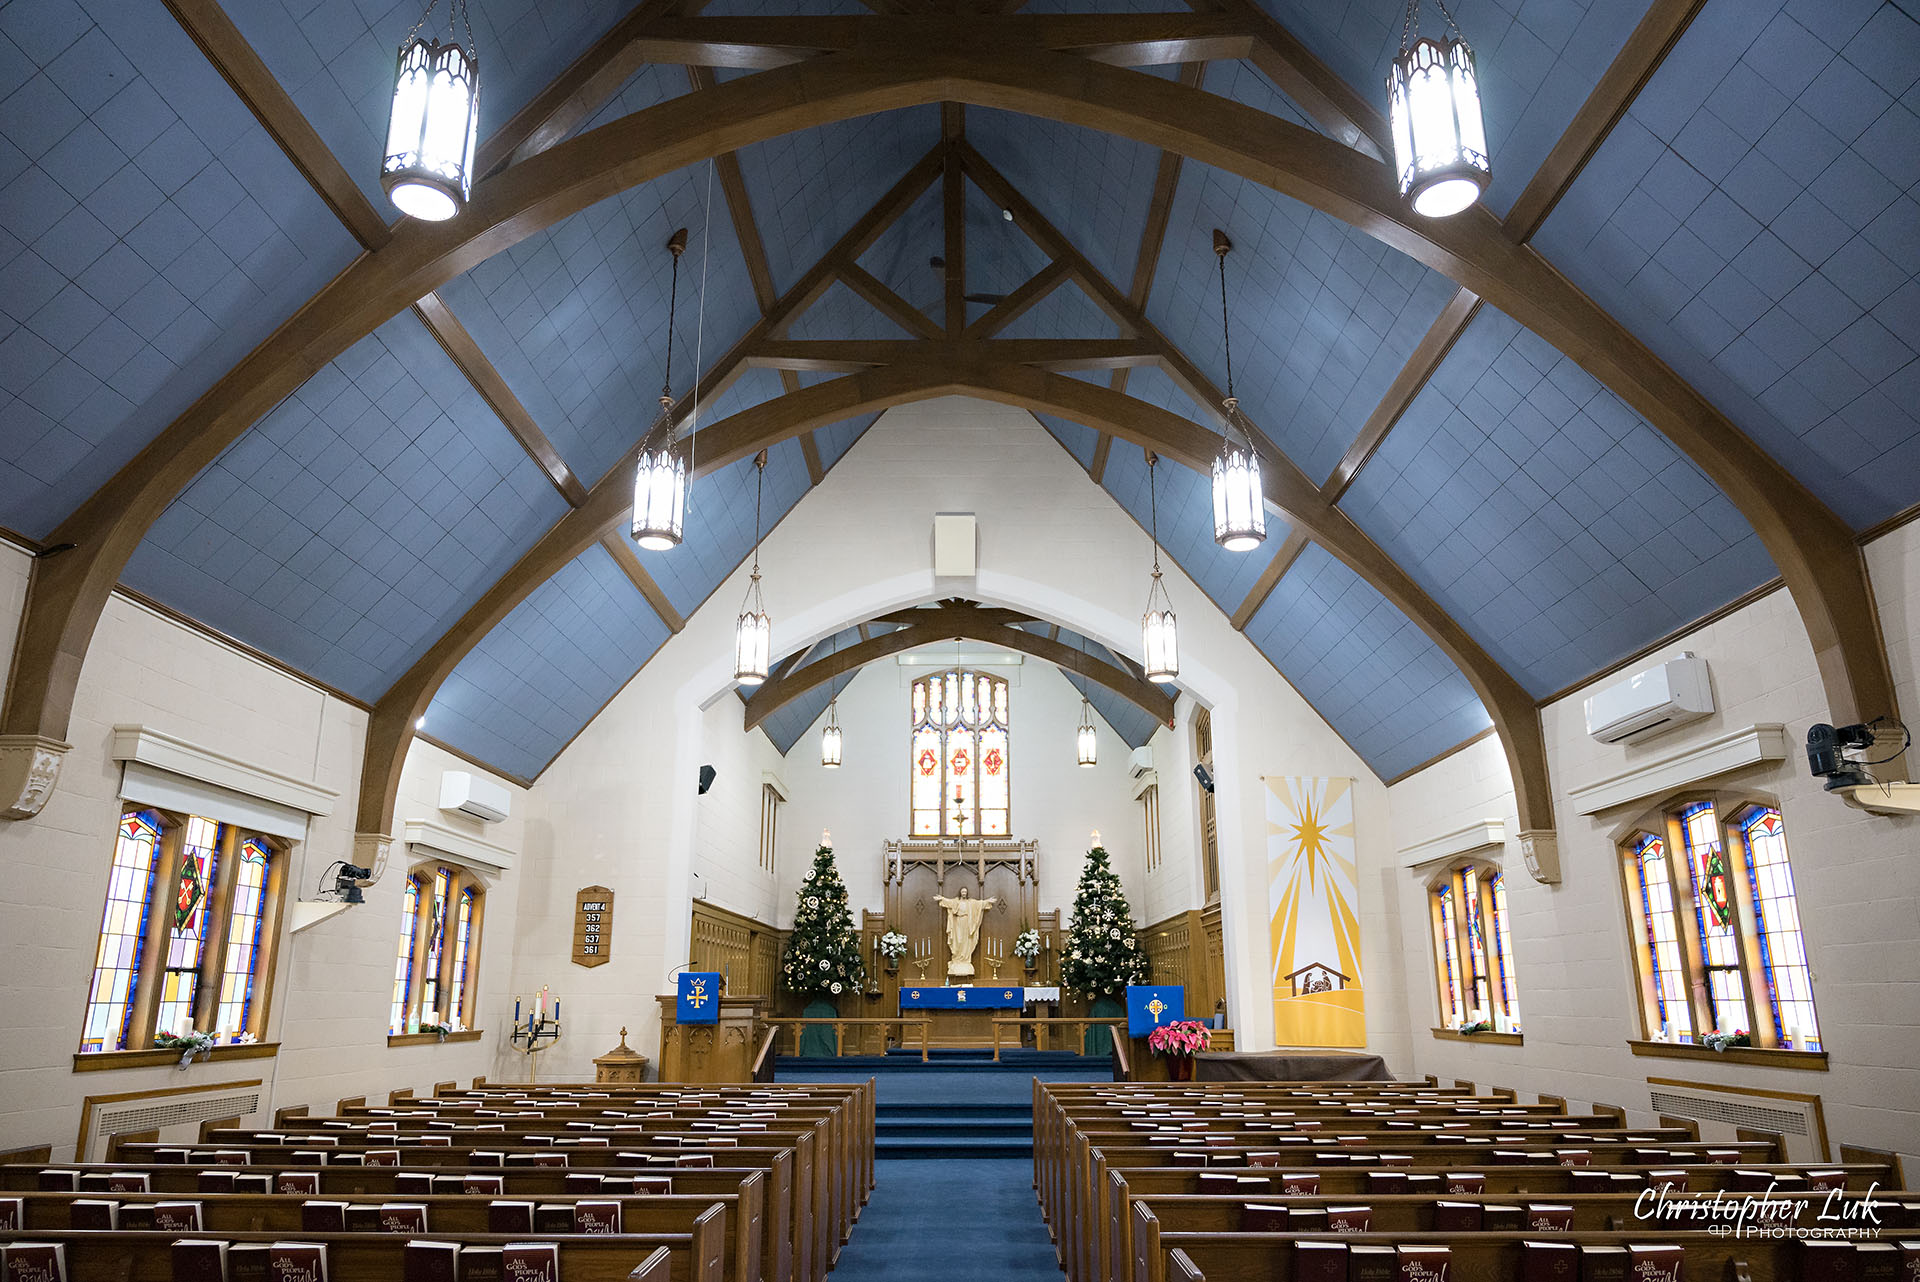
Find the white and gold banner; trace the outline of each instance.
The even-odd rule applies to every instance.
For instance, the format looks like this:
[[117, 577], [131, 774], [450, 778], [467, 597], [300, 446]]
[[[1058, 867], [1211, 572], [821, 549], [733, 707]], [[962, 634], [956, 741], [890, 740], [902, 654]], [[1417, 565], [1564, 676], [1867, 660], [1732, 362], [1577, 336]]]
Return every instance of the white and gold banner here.
[[1264, 776], [1275, 1044], [1304, 1047], [1361, 1047], [1365, 1045], [1364, 989], [1359, 931], [1357, 872], [1352, 779]]

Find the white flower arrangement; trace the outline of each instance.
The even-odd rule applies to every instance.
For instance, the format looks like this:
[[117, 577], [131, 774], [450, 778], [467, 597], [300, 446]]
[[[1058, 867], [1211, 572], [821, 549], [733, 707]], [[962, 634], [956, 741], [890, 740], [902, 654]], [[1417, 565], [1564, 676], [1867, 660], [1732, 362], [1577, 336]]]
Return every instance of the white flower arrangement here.
[[[879, 950], [884, 956], [892, 960], [897, 960], [906, 954], [909, 944], [908, 938], [898, 931], [888, 930], [878, 941]], [[1016, 954], [1020, 948], [1016, 943]]]
[[1014, 942], [1013, 951], [1016, 956], [1024, 960], [1036, 959], [1041, 951], [1039, 931], [1030, 927], [1021, 931]]

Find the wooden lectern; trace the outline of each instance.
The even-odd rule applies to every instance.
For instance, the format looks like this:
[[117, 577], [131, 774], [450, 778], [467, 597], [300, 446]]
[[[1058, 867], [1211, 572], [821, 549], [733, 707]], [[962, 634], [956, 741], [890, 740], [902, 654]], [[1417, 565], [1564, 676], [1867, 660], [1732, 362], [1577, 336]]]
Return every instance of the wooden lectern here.
[[658, 996], [661, 1010], [661, 1042], [658, 1063], [661, 1082], [722, 1083], [744, 1083], [750, 1081], [763, 1023], [763, 998], [754, 997], [721, 997], [718, 1023], [681, 1026], [676, 1019], [677, 995], [667, 994]]

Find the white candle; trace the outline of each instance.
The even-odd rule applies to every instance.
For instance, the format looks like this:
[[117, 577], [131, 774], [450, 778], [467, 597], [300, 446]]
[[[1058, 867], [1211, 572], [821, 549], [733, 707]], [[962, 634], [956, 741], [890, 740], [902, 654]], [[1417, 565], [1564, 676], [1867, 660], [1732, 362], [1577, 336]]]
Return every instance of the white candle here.
[[1718, 1031], [1724, 1034], [1732, 1034], [1735, 1030], [1735, 1023], [1732, 1014], [1723, 1011], [1718, 1016]]
[[1097, 828], [1090, 833], [1090, 845], [1094, 848], [1098, 848], [1102, 846], [1100, 831]]
[[832, 844], [830, 830], [823, 828], [821, 836], [820, 845], [825, 848], [831, 848]]

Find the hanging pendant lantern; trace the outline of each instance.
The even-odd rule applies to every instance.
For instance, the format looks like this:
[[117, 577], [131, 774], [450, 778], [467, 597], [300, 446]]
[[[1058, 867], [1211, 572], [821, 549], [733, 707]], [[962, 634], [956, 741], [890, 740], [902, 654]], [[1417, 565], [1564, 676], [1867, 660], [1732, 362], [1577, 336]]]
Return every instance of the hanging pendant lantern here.
[[749, 587], [736, 625], [736, 655], [735, 678], [742, 685], [757, 686], [766, 680], [769, 671], [771, 646], [771, 622], [762, 597], [759, 561], [761, 500], [764, 486], [764, 470], [768, 453], [763, 449], [755, 458], [756, 470], [755, 549]]
[[[459, 214], [467, 203], [477, 149], [479, 74], [466, 0], [449, 0], [447, 42], [421, 35], [439, 0], [433, 0], [399, 51], [381, 182], [392, 203], [405, 215], [427, 221], [444, 221]], [[466, 43], [460, 44], [455, 23], [464, 25]]]
[[[1222, 229], [1213, 230], [1213, 244], [1219, 266], [1227, 390], [1223, 405], [1227, 420], [1220, 451], [1212, 466], [1212, 489], [1216, 543], [1230, 551], [1247, 551], [1259, 545], [1265, 538], [1264, 494], [1259, 465], [1250, 430], [1240, 415], [1239, 402], [1234, 393], [1224, 259], [1233, 245]], [[1241, 441], [1233, 439], [1237, 428]]]
[[675, 439], [672, 416], [671, 373], [674, 321], [677, 309], [677, 270], [687, 244], [687, 230], [676, 229], [667, 245], [673, 260], [665, 371], [659, 403], [660, 412], [643, 445], [636, 468], [631, 534], [640, 547], [656, 551], [671, 549], [682, 542], [687, 493], [687, 465]]
[[1427, 217], [1446, 217], [1460, 212], [1478, 200], [1491, 180], [1475, 58], [1443, 2], [1435, 0], [1446, 22], [1446, 40], [1416, 36], [1419, 0], [1409, 0], [1401, 45], [1386, 81], [1398, 187], [1415, 212]]
[[830, 701], [827, 724], [822, 728], [821, 743], [821, 763], [824, 768], [838, 768], [842, 763], [842, 732], [837, 720], [837, 704]]
[[1083, 768], [1094, 767], [1097, 763], [1097, 735], [1092, 721], [1090, 701], [1083, 695], [1082, 715], [1077, 729], [1076, 740], [1078, 766]]
[[1162, 683], [1175, 681], [1179, 672], [1176, 618], [1162, 580], [1157, 537], [1157, 456], [1149, 451], [1148, 455], [1153, 564], [1148, 601], [1142, 622], [1144, 672], [1147, 680]]

